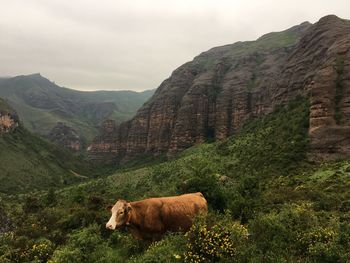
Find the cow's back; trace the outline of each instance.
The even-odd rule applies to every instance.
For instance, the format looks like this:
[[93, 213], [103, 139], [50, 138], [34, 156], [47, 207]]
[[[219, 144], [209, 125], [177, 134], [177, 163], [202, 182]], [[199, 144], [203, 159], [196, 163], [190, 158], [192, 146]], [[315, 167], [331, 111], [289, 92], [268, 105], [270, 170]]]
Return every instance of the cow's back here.
[[159, 233], [163, 233], [167, 231], [187, 231], [191, 227], [193, 219], [197, 214], [207, 212], [207, 202], [201, 193], [193, 193], [170, 197], [152, 198], [132, 203], [132, 206], [137, 207], [144, 217], [143, 224], [144, 231]]
[[187, 194], [172, 198], [166, 198], [162, 201], [164, 202], [162, 210], [163, 223], [166, 231], [180, 231], [178, 230], [188, 231], [192, 225], [193, 219], [197, 214], [207, 212], [207, 203], [205, 199], [201, 193], [195, 193], [193, 194]]

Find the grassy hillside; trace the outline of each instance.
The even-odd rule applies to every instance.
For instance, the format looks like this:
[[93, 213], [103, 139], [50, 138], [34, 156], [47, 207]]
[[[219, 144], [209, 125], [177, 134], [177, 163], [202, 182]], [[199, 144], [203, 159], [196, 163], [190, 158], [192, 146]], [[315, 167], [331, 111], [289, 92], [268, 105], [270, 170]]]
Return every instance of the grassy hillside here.
[[[14, 229], [0, 236], [0, 259], [4, 262], [29, 262], [36, 259], [42, 262], [224, 262], [348, 262], [350, 258], [350, 207], [349, 203], [350, 161], [342, 161], [320, 164], [309, 163], [306, 159], [308, 140], [308, 101], [303, 98], [299, 98], [291, 104], [266, 117], [247, 124], [241, 134], [218, 143], [201, 145], [188, 150], [173, 160], [128, 171], [118, 171], [112, 176], [91, 181], [59, 190], [20, 196], [3, 196], [1, 206]], [[208, 200], [210, 213], [206, 219], [199, 218], [188, 234], [169, 234], [161, 241], [151, 245], [133, 240], [127, 231], [106, 231], [103, 226], [110, 216], [103, 208], [120, 197], [130, 201], [148, 197], [178, 194], [200, 190]]]
[[280, 32], [272, 32], [264, 35], [259, 38], [255, 41], [241, 41], [231, 44], [223, 46], [215, 47], [206, 52], [203, 52], [200, 56], [196, 57], [199, 64], [206, 68], [211, 68], [218, 62], [217, 59], [218, 58], [217, 53], [221, 54], [225, 54], [225, 57], [230, 57], [234, 59], [244, 56], [256, 54], [263, 54], [263, 53], [282, 48], [288, 49], [290, 47], [298, 43], [304, 32], [312, 24], [305, 22], [301, 24]]
[[97, 132], [100, 122], [107, 118], [111, 118], [120, 122], [129, 119], [135, 114], [137, 110], [153, 93], [153, 91], [138, 92], [128, 91], [107, 91], [85, 92], [68, 89], [59, 86], [38, 74], [24, 76], [19, 76], [12, 78], [0, 79], [0, 97], [6, 98], [19, 115], [26, 128], [31, 131], [41, 135], [46, 135], [55, 126], [57, 122], [63, 122], [77, 131], [85, 140], [91, 140]]
[[0, 135], [0, 192], [9, 193], [27, 192], [36, 189], [47, 189], [50, 187], [55, 187], [67, 185], [76, 182], [85, 181], [93, 172], [92, 168], [81, 159], [64, 150], [60, 149], [56, 146], [32, 134], [22, 127], [18, 127], [14, 132]]

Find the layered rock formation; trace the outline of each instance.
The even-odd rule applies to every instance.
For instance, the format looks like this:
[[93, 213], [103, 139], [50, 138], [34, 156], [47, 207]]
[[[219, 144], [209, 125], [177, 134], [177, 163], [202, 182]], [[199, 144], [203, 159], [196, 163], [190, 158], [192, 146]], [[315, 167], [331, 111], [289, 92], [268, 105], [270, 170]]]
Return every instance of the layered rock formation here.
[[332, 16], [332, 27], [324, 22], [324, 30], [316, 32], [318, 36], [330, 31], [331, 35], [336, 41], [329, 40], [327, 48], [322, 62], [322, 66], [316, 73], [310, 86], [310, 99], [311, 103], [310, 114], [310, 128], [311, 146], [312, 152], [317, 159], [334, 159], [346, 157], [350, 157], [350, 21], [341, 21]]
[[61, 122], [58, 122], [55, 127], [51, 130], [49, 134], [47, 135], [48, 139], [60, 146], [74, 151], [80, 151], [82, 148], [82, 141], [77, 132], [72, 128]]
[[[91, 147], [94, 158], [105, 155], [108, 148], [113, 152], [115, 159], [121, 158], [127, 160], [142, 154], [173, 154], [186, 148], [209, 139], [223, 139], [238, 132], [246, 120], [270, 113], [277, 105], [284, 104], [300, 95], [306, 96], [311, 93], [310, 135], [312, 140], [312, 151], [323, 156], [326, 152], [338, 152], [342, 155], [350, 154], [349, 145], [349, 74], [350, 22], [334, 16], [326, 16], [314, 25], [306, 22], [281, 32], [267, 34], [254, 41], [242, 42], [215, 48], [201, 54], [174, 71], [171, 76], [162, 83], [154, 95], [137, 113], [133, 119], [118, 126], [113, 133], [99, 136]], [[335, 139], [329, 138], [328, 144], [332, 144], [332, 149], [326, 150], [321, 137], [331, 132]], [[108, 142], [107, 137], [114, 137], [109, 145], [104, 143], [100, 154], [96, 146], [96, 141]]]
[[117, 133], [116, 122], [113, 120], [107, 120], [103, 122], [101, 127], [99, 136], [95, 137], [91, 145], [87, 149], [90, 155], [90, 157], [96, 161], [111, 162], [115, 161], [118, 155], [118, 149], [117, 144], [118, 146]]

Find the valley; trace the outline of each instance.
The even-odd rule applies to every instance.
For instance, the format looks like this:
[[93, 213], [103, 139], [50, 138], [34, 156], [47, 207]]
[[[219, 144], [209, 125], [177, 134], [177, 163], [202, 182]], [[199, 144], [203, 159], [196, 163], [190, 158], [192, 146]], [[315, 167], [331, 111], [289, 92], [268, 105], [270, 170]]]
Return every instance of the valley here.
[[[80, 92], [60, 87], [38, 74], [0, 79], [0, 138], [0, 262], [94, 263], [135, 262], [348, 262], [350, 258], [350, 101], [350, 21], [329, 14], [313, 24], [304, 22], [281, 32], [268, 33], [254, 41], [239, 42], [210, 49], [174, 70], [170, 77], [163, 81], [157, 89], [140, 93], [125, 91]], [[112, 214], [105, 208], [118, 200], [135, 201], [153, 197], [162, 197], [201, 192], [207, 201], [209, 210], [208, 215], [197, 217], [188, 233], [166, 233], [160, 241], [149, 242], [133, 239], [128, 226], [112, 231], [104, 227]]]
[[79, 137], [80, 142], [84, 149], [97, 134], [101, 122], [106, 119], [112, 119], [118, 122], [130, 119], [135, 113], [137, 109], [153, 94], [152, 90], [143, 92], [125, 91], [106, 91], [84, 92], [61, 87], [39, 74], [11, 77], [0, 79], [0, 97], [6, 100], [16, 111], [20, 117], [26, 129], [39, 135], [46, 137], [56, 127], [57, 123], [63, 123], [75, 131]]

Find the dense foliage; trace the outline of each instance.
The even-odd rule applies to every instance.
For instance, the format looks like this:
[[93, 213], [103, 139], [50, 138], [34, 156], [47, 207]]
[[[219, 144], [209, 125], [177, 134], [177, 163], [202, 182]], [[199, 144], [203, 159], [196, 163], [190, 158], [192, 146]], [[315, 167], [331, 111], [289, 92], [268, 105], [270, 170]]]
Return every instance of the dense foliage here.
[[[337, 161], [320, 165], [307, 162], [306, 157], [308, 142], [308, 102], [301, 97], [288, 106], [282, 107], [272, 114], [247, 124], [240, 134], [219, 143], [205, 144], [189, 149], [171, 161], [126, 171], [117, 171], [114, 175], [58, 190], [35, 192], [28, 195], [2, 196], [0, 208], [9, 227], [0, 236], [0, 262], [87, 262], [348, 262], [350, 258], [350, 191], [350, 161]], [[151, 244], [135, 241], [127, 231], [108, 231], [103, 227], [110, 216], [104, 207], [120, 197], [131, 201], [153, 196], [162, 196], [201, 191], [209, 201], [210, 213], [206, 218], [198, 218], [188, 234], [168, 234], [161, 241]]]

